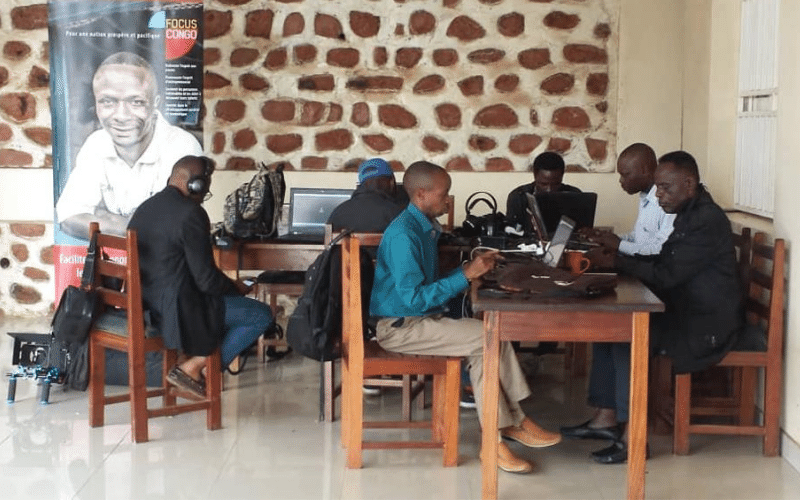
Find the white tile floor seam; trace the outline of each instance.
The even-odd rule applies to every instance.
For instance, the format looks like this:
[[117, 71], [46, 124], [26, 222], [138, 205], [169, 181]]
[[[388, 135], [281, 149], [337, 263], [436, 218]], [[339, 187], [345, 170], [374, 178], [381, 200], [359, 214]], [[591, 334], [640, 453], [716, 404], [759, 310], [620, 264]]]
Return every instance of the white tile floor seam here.
[[[226, 375], [223, 397], [223, 430], [206, 431], [204, 412], [150, 420], [150, 442], [136, 445], [130, 442], [129, 405], [122, 403], [106, 409], [106, 425], [92, 430], [88, 425], [87, 394], [53, 388], [50, 405], [39, 405], [35, 383], [20, 379], [15, 404], [0, 405], [0, 499], [201, 499], [356, 500], [479, 499], [481, 491], [478, 420], [474, 410], [461, 410], [458, 468], [442, 468], [440, 450], [365, 450], [363, 469], [346, 470], [339, 423], [318, 423], [318, 363], [292, 355], [283, 360], [262, 364], [252, 357], [240, 377]], [[692, 455], [678, 458], [670, 453], [670, 436], [649, 436], [653, 458], [647, 462], [647, 496], [651, 499], [800, 499], [800, 473], [781, 458], [762, 458], [759, 439], [751, 437], [692, 436]], [[535, 472], [526, 476], [499, 472], [499, 499], [584, 499], [613, 500], [625, 497], [625, 465], [605, 466], [592, 462], [589, 453], [604, 446], [605, 442], [575, 440], [544, 449], [527, 449], [511, 443], [512, 450], [536, 463]], [[579, 422], [585, 415], [585, 379], [564, 378], [559, 356], [544, 356], [541, 363], [525, 358], [522, 365], [535, 374], [530, 381], [534, 395], [523, 403], [529, 415], [549, 429]], [[0, 372], [11, 370], [11, 340], [6, 331], [46, 332], [47, 319], [0, 319]], [[399, 414], [400, 392], [391, 389], [380, 396], [366, 398], [365, 407], [371, 415], [394, 417]], [[407, 436], [409, 431], [391, 431], [389, 435]]]

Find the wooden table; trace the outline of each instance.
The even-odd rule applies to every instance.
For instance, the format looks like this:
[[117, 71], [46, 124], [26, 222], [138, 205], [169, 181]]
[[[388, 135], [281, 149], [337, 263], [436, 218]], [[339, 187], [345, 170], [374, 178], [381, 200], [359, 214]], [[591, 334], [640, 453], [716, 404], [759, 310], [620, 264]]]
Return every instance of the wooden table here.
[[480, 283], [476, 281], [471, 290], [473, 310], [484, 312], [484, 389], [482, 448], [482, 499], [497, 499], [497, 458], [498, 440], [497, 436], [499, 385], [499, 345], [504, 341], [631, 342], [630, 408], [627, 483], [627, 499], [643, 499], [645, 494], [645, 469], [649, 342], [649, 312], [664, 311], [664, 304], [637, 279], [621, 277], [614, 294], [593, 298], [536, 298], [520, 299], [510, 295], [483, 296], [478, 292]]
[[307, 269], [322, 252], [325, 246], [321, 243], [307, 243], [275, 239], [263, 241], [235, 241], [230, 248], [224, 248], [214, 247], [214, 254], [216, 262], [219, 268], [234, 278], [238, 278], [239, 272], [244, 270], [301, 271], [305, 272]]

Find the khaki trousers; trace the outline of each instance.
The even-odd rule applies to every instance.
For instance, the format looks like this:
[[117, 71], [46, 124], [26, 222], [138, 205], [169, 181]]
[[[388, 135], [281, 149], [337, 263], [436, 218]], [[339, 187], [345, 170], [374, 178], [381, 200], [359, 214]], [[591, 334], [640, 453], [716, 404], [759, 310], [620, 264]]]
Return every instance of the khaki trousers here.
[[[402, 325], [398, 327], [391, 326], [398, 318], [384, 318], [377, 323], [376, 334], [378, 342], [385, 350], [409, 354], [452, 356], [466, 357], [475, 398], [479, 419], [482, 419], [483, 395], [483, 322], [479, 320], [470, 318], [454, 319], [436, 315], [420, 317], [405, 317]], [[520, 425], [525, 415], [518, 402], [528, 397], [531, 393], [512, 346], [509, 342], [501, 342], [499, 366], [500, 391], [498, 421], [498, 428]]]

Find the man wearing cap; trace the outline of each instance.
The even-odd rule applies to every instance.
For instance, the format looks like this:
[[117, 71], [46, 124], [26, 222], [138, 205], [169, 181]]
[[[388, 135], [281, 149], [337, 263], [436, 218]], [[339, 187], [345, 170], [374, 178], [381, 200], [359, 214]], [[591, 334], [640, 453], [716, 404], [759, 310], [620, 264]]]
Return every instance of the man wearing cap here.
[[380, 158], [373, 158], [363, 162], [359, 167], [358, 184], [350, 199], [342, 203], [334, 209], [328, 221], [334, 231], [339, 231], [345, 229], [351, 229], [356, 232], [365, 232], [382, 233], [389, 224], [399, 213], [403, 211], [408, 203], [408, 198], [404, 190], [398, 190], [393, 171], [387, 162]]

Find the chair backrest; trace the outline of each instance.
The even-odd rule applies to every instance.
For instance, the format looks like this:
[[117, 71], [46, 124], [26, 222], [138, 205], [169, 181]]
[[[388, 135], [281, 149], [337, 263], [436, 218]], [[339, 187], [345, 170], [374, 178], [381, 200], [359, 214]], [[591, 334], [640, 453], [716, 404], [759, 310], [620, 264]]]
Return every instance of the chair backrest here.
[[352, 366], [359, 366], [363, 365], [364, 353], [361, 282], [360, 255], [360, 242], [357, 236], [350, 235], [341, 240], [342, 278], [342, 354], [347, 357]]
[[767, 353], [780, 355], [783, 350], [783, 338], [785, 287], [785, 243], [783, 239], [775, 239], [771, 245], [767, 241], [767, 235], [762, 232], [757, 232], [752, 240], [751, 259], [746, 282], [747, 295], [746, 300], [746, 310], [748, 322], [752, 324], [759, 324], [765, 327], [767, 332]]
[[144, 330], [143, 309], [139, 268], [138, 243], [136, 231], [128, 228], [126, 237], [122, 237], [100, 233], [98, 223], [90, 223], [90, 237], [97, 232], [98, 259], [96, 263], [96, 269], [94, 287], [106, 308], [114, 308], [125, 310], [128, 323], [129, 335], [134, 342], [143, 342], [144, 336]]

